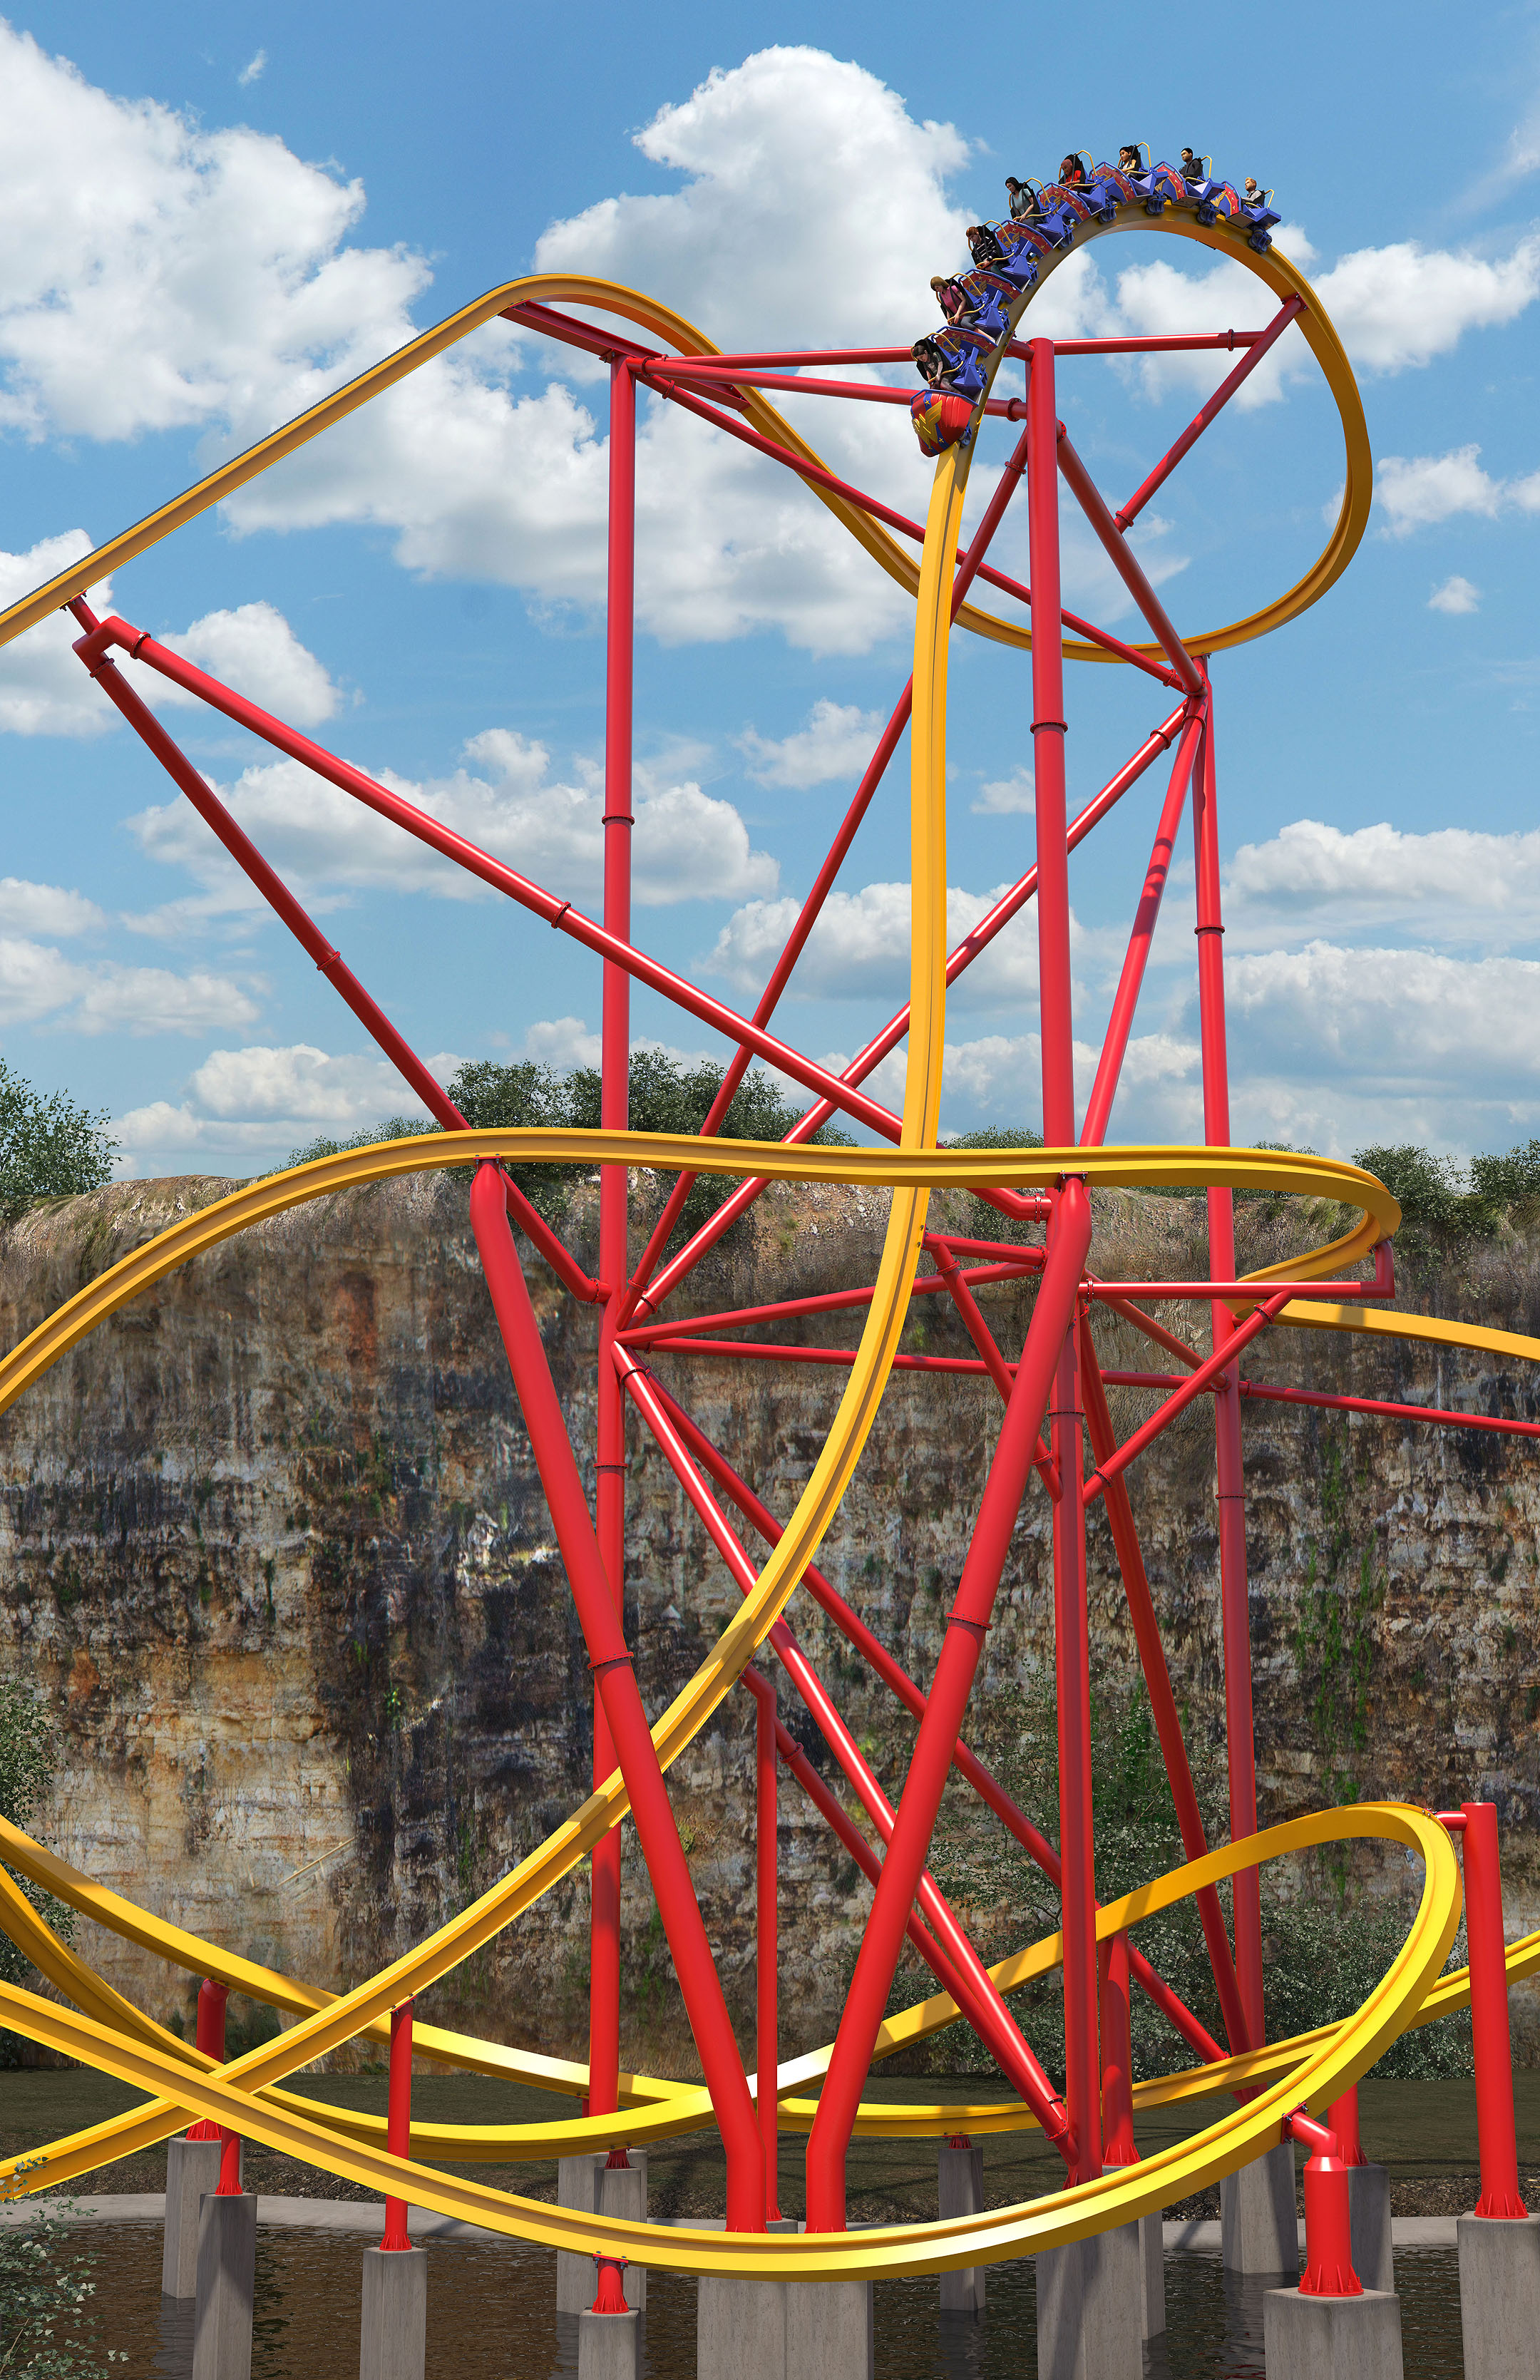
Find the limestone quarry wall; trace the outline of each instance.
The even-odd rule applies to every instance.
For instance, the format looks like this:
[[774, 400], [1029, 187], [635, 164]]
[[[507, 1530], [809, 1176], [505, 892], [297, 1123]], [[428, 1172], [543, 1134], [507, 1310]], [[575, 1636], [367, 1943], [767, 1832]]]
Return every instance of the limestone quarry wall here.
[[[527, 1443], [482, 1289], [461, 1181], [431, 1179], [343, 1194], [246, 1233], [138, 1298], [0, 1418], [0, 1660], [46, 1694], [60, 1728], [53, 1842], [93, 1877], [198, 1931], [332, 1988], [358, 1980], [480, 1893], [586, 1794], [591, 1760], [590, 1682]], [[1540, 1925], [1540, 1656], [1534, 1619], [1540, 1500], [1534, 1443], [1248, 1403], [1244, 1411], [1256, 1716], [1264, 1817], [1312, 1805], [1336, 1779], [1440, 1805], [1480, 1791], [1502, 1803], [1512, 1925]], [[985, 1384], [896, 1375], [823, 1561], [831, 1576], [916, 1676], [929, 1676], [999, 1415]], [[1211, 1421], [1201, 1402], [1131, 1481], [1178, 1693], [1200, 1735], [1222, 1732]], [[633, 1433], [625, 1621], [645, 1701], [655, 1715], [692, 1671], [736, 1598], [660, 1456]], [[588, 1889], [580, 1872], [434, 1992], [430, 2014], [554, 2051], [583, 2045]], [[10, 1345], [89, 1278], [228, 1184], [192, 1179], [125, 1185], [31, 1211], [0, 1244], [0, 1339]], [[751, 1720], [735, 1695], [671, 1777], [685, 1840], [736, 2009], [750, 2008], [753, 1901]], [[659, 1358], [658, 1371], [783, 1516], [810, 1470], [840, 1389], [836, 1370]], [[697, 1281], [698, 1307], [844, 1283], [876, 1255], [884, 1212], [877, 1196], [778, 1187]], [[867, 1890], [791, 1786], [782, 1800], [784, 2005], [790, 2049], [828, 2036]], [[1534, 1386], [1506, 1365], [1291, 1332], [1257, 1358], [1258, 1377], [1532, 1415]], [[1016, 1530], [979, 1687], [976, 1733], [988, 1740], [1051, 1661], [1051, 1565], [1045, 1497], [1034, 1484]], [[636, 2064], [689, 2058], [655, 1912], [635, 1856], [626, 1864], [624, 2057]], [[1201, 1260], [1201, 1206], [1099, 1196], [1094, 1260], [1110, 1271]], [[901, 1787], [908, 1731], [802, 1597], [793, 1616], [891, 1791]], [[1540, 1296], [1529, 1240], [1509, 1232], [1437, 1290], [1438, 1305], [1534, 1330]], [[591, 1487], [594, 1319], [529, 1264], [542, 1330]], [[1115, 1688], [1134, 1662], [1104, 1520], [1091, 1525], [1091, 1613], [1097, 1675]], [[84, 1951], [163, 2020], [190, 2016], [192, 1982], [87, 1925]], [[1242, 1215], [1243, 1242], [1263, 1257], [1313, 1235], [1279, 1208]], [[905, 1344], [971, 1354], [953, 1318], [926, 1300]], [[1104, 1359], [1146, 1369], [1160, 1356], [1122, 1325], [1103, 1337]], [[988, 1309], [1018, 1345], [1030, 1293], [1009, 1291]], [[1148, 1408], [1124, 1394], [1120, 1427]]]

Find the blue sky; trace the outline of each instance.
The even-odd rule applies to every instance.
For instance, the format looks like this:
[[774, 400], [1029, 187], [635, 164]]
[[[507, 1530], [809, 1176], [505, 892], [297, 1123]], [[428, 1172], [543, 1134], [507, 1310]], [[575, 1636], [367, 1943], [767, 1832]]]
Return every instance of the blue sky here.
[[[1466, 1152], [1540, 1132], [1540, 657], [1533, 590], [1540, 523], [1540, 9], [1485, 13], [1451, 52], [1445, 10], [1296, 6], [1285, 30], [1177, 46], [1149, 10], [1103, 6], [1087, 24], [988, 12], [944, 41], [918, 12], [830, 9], [419, 13], [388, 6], [193, 8], [130, 13], [39, 7], [0, 30], [0, 580], [6, 601], [479, 289], [545, 261], [633, 281], [729, 344], [908, 341], [928, 322], [929, 273], [962, 261], [961, 225], [1000, 206], [1004, 173], [1049, 172], [1067, 145], [1192, 144], [1278, 188], [1283, 244], [1314, 279], [1358, 367], [1379, 480], [1372, 528], [1345, 581], [1299, 624], [1216, 665], [1236, 1133], [1343, 1151], [1391, 1137]], [[118, 576], [115, 606], [597, 911], [606, 395], [602, 372], [494, 326], [370, 414]], [[0, 654], [0, 1052], [26, 1075], [112, 1111], [129, 1172], [260, 1170], [319, 1130], [351, 1130], [411, 1102], [284, 932], [244, 902], [176, 792], [94, 698], [57, 631]], [[721, 996], [747, 1007], [909, 667], [906, 608], [794, 483], [644, 399], [638, 476], [637, 939]], [[449, 880], [218, 720], [167, 707], [166, 722], [287, 874], [410, 1040], [430, 1059], [589, 1056], [599, 1021], [598, 967], [505, 905]], [[1139, 546], [1179, 624], [1229, 617], [1293, 579], [1319, 547], [1341, 469], [1336, 417], [1306, 355], [1288, 343], [1152, 506]], [[820, 1060], [855, 1050], [903, 998], [907, 750], [895, 762], [779, 1024]], [[955, 648], [949, 871], [962, 924], [1032, 857], [1024, 659], [965, 638]], [[1044, 292], [1042, 328], [1249, 326], [1262, 297], [1175, 242], [1104, 240]], [[951, 1129], [1037, 1116], [1031, 912], [949, 1006]], [[1113, 1136], [1200, 1137], [1188, 869], [1170, 895]], [[1108, 495], [1128, 494], [1226, 365], [1148, 373], [1066, 360], [1060, 407]], [[1164, 780], [1156, 771], [1073, 865], [1078, 1028], [1089, 1052], [1103, 1021]], [[928, 476], [895, 411], [799, 401], [788, 410], [835, 466], [916, 514]], [[1091, 794], [1166, 708], [1126, 671], [1070, 673], [1072, 803]], [[1128, 631], [1104, 567], [1066, 516], [1068, 600]], [[721, 1055], [698, 1026], [638, 995], [637, 1035]], [[975, 516], [1004, 443], [996, 431], [974, 474]], [[1008, 521], [998, 552], [1025, 574], [1025, 525]]]

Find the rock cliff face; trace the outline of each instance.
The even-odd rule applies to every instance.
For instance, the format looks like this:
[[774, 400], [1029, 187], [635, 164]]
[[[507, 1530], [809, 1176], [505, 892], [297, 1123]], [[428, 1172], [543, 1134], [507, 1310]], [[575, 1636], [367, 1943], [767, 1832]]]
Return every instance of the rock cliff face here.
[[[197, 1930], [327, 1986], [351, 1984], [466, 1905], [585, 1796], [591, 1760], [590, 1687], [583, 1648], [467, 1228], [464, 1183], [432, 1179], [335, 1196], [249, 1233], [162, 1282], [78, 1348], [0, 1420], [0, 1664], [30, 1678], [57, 1711], [62, 1748], [53, 1840], [96, 1878]], [[1540, 1655], [1533, 1622], [1540, 1506], [1534, 1443], [1250, 1402], [1244, 1410], [1256, 1719], [1265, 1818], [1358, 1791], [1433, 1803], [1495, 1794], [1506, 1826], [1510, 1925], [1540, 1924]], [[1000, 1411], [987, 1382], [896, 1375], [823, 1561], [834, 1582], [922, 1682], [931, 1671]], [[1199, 1733], [1223, 1731], [1211, 1425], [1202, 1400], [1132, 1475], [1134, 1502], [1177, 1688]], [[737, 1598], [660, 1455], [633, 1433], [625, 1621], [646, 1704], [655, 1714], [691, 1673]], [[554, 2051], [585, 2043], [587, 1884], [579, 1873], [434, 1992], [430, 2014]], [[751, 1719], [736, 1695], [672, 1774], [675, 1807], [734, 2007], [751, 2008], [753, 1894]], [[783, 1515], [810, 1470], [841, 1386], [834, 1369], [659, 1357], [659, 1374]], [[0, 1332], [8, 1346], [88, 1279], [226, 1184], [199, 1179], [125, 1185], [30, 1212], [0, 1249]], [[699, 1309], [869, 1278], [884, 1212], [875, 1196], [773, 1191], [697, 1280]], [[828, 2037], [867, 1891], [790, 1783], [782, 1798], [782, 1934], [788, 2049]], [[1535, 1379], [1507, 1364], [1293, 1331], [1257, 1358], [1258, 1378], [1530, 1417]], [[1051, 1667], [1051, 1568], [1045, 1496], [1034, 1483], [1018, 1523], [978, 1690], [976, 1736], [998, 1742], [1022, 1692]], [[624, 2058], [638, 2064], [689, 2060], [665, 1949], [637, 1858], [627, 1854]], [[1096, 1263], [1110, 1272], [1200, 1262], [1200, 1206], [1114, 1195], [1098, 1199]], [[908, 1730], [803, 1597], [796, 1625], [891, 1791], [901, 1786]], [[592, 1485], [594, 1313], [567, 1302], [532, 1258], [527, 1268], [559, 1387]], [[1510, 1328], [1535, 1330], [1540, 1287], [1529, 1242], [1508, 1234], [1436, 1301]], [[1135, 1661], [1104, 1520], [1091, 1524], [1093, 1653], [1114, 1690]], [[163, 2019], [189, 2017], [194, 1983], [87, 1926], [85, 1953]], [[1321, 1234], [1270, 1208], [1241, 1216], [1254, 1261]], [[920, 1300], [906, 1345], [972, 1354], [950, 1311]], [[1166, 1359], [1125, 1326], [1097, 1330], [1106, 1362], [1158, 1370]], [[1029, 1292], [1000, 1291], [988, 1307], [1004, 1344], [1020, 1343]], [[1133, 1390], [1117, 1392], [1120, 1431], [1150, 1406]], [[1207, 1344], [1207, 1321], [1166, 1312]]]

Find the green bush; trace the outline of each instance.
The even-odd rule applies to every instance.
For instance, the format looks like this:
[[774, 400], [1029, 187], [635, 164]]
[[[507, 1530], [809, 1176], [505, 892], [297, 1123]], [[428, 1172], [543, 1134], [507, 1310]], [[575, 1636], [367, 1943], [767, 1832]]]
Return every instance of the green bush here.
[[[1390, 1964], [1410, 1927], [1414, 1906], [1351, 1888], [1342, 1874], [1316, 1856], [1264, 1867], [1261, 1883], [1265, 1992], [1268, 2036], [1275, 2040], [1337, 2021], [1361, 2006]], [[1093, 1703], [1092, 1771], [1097, 1895], [1104, 1903], [1182, 1864], [1185, 1858], [1148, 1702], [1141, 1686], [1129, 1695], [1099, 1694]], [[949, 1793], [933, 1848], [932, 1869], [957, 1906], [1000, 1912], [983, 1925], [991, 1960], [1058, 1928], [1059, 1898], [1029, 1858], [976, 1801], [955, 1790]], [[1055, 1841], [1059, 1834], [1057, 1730], [1051, 1681], [998, 1698], [991, 1717], [989, 1765], [1021, 1808]], [[1190, 1899], [1136, 1926], [1133, 1942], [1218, 2040], [1225, 2039], [1222, 2020], [1196, 1906]], [[1469, 2018], [1464, 2014], [1400, 2036], [1375, 2070], [1389, 2075], [1424, 2076], [1470, 2072]], [[1051, 2074], [1063, 2071], [1062, 1984], [1057, 1972], [1011, 1996], [1025, 2034]], [[1194, 2055], [1137, 1988], [1132, 2004], [1134, 2075], [1143, 2080], [1191, 2062]], [[1208, 1843], [1215, 1847], [1229, 1840], [1222, 1745], [1190, 1725], [1184, 1730]], [[959, 2025], [939, 2037], [930, 2064], [977, 2059], [972, 2037]], [[895, 2007], [933, 1984], [894, 1992]], [[1227, 1886], [1219, 1895], [1230, 1916]]]
[[[0, 1678], [0, 1815], [22, 1831], [33, 1832], [36, 1815], [51, 1792], [55, 1766], [55, 1731], [46, 1706], [35, 1697], [18, 1677]], [[75, 1912], [18, 1875], [13, 1879], [48, 1925], [67, 1941], [74, 1940]], [[35, 1990], [41, 1980], [33, 1965], [6, 1935], [0, 1931], [0, 1981]], [[24, 2044], [15, 2034], [0, 2030], [0, 2069], [18, 2064]], [[0, 2360], [0, 2374], [7, 2368]]]
[[128, 2362], [127, 2351], [99, 2348], [95, 2341], [101, 2320], [90, 2303], [95, 2295], [92, 2257], [79, 2227], [62, 2220], [52, 2202], [36, 2203], [24, 2224], [0, 2226], [0, 2375], [14, 2380], [91, 2380], [103, 2363]]
[[[601, 1078], [598, 1068], [582, 1067], [564, 1072], [527, 1061], [503, 1064], [482, 1061], [463, 1064], [447, 1086], [449, 1095], [470, 1125], [481, 1129], [600, 1129]], [[629, 1063], [629, 1127], [637, 1131], [690, 1135], [698, 1134], [724, 1080], [725, 1069], [709, 1062], [687, 1066], [657, 1050], [634, 1050]], [[724, 1137], [777, 1141], [785, 1138], [803, 1110], [789, 1102], [765, 1070], [751, 1065], [729, 1105], [720, 1129]], [[509, 1168], [514, 1181], [550, 1223], [562, 1221], [574, 1187], [591, 1168], [559, 1164], [520, 1164]], [[321, 1136], [289, 1154], [290, 1166], [384, 1140], [435, 1131], [439, 1127], [423, 1118], [395, 1117], [340, 1142]], [[700, 1176], [688, 1198], [674, 1239], [688, 1237], [736, 1186], [733, 1177]], [[849, 1145], [851, 1135], [827, 1124], [811, 1135], [814, 1146]]]
[[109, 1135], [107, 1112], [91, 1113], [61, 1091], [41, 1094], [0, 1060], [0, 1220], [12, 1220], [35, 1198], [78, 1195], [102, 1186], [109, 1181], [118, 1144]]

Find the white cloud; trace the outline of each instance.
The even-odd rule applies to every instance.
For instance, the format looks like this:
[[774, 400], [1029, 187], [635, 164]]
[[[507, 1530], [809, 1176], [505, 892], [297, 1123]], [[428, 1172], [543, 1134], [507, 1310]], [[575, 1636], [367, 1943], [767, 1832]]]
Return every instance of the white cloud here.
[[555, 1019], [540, 1021], [528, 1026], [517, 1055], [523, 1059], [560, 1070], [599, 1066], [602, 1055], [600, 1035], [588, 1030], [585, 1020], [570, 1015]]
[[260, 48], [236, 76], [238, 85], [249, 88], [260, 79], [267, 65], [267, 54], [264, 48]]
[[[205, 615], [182, 632], [167, 632], [158, 639], [189, 662], [296, 726], [314, 726], [334, 714], [341, 699], [323, 664], [298, 639], [283, 613], [261, 600]], [[156, 710], [167, 705], [206, 710], [200, 698], [148, 668], [127, 663], [139, 690]]]
[[1540, 296], [1540, 235], [1522, 237], [1507, 258], [1488, 259], [1465, 251], [1426, 250], [1414, 241], [1352, 251], [1315, 282], [1316, 291], [1357, 368], [1388, 373], [1423, 365], [1453, 349], [1468, 330], [1498, 327], [1512, 321]]
[[1434, 589], [1428, 599], [1428, 608], [1451, 615], [1472, 614], [1480, 608], [1480, 593], [1473, 583], [1456, 573]]
[[67, 60], [49, 58], [30, 36], [0, 24], [0, 191], [8, 233], [0, 285], [0, 423], [24, 431], [124, 440], [148, 430], [211, 427], [258, 435], [410, 334], [406, 308], [429, 279], [424, 261], [405, 251], [344, 246], [363, 210], [363, 189], [293, 155], [281, 140], [244, 128], [210, 132], [152, 100], [122, 101], [91, 86]]
[[1442, 455], [1406, 458], [1395, 455], [1380, 457], [1376, 467], [1375, 496], [1388, 534], [1403, 537], [1415, 528], [1434, 525], [1462, 512], [1495, 516], [1502, 502], [1503, 483], [1490, 478], [1479, 464], [1480, 446], [1473, 443]]
[[252, 1024], [260, 1014], [249, 983], [202, 970], [181, 976], [166, 969], [127, 966], [113, 962], [84, 963], [66, 958], [55, 947], [20, 937], [0, 936], [0, 1025], [48, 1024], [89, 1035], [115, 1032], [148, 1035], [174, 1032], [200, 1034], [212, 1027]]
[[1533, 1099], [1540, 1080], [1540, 962], [1507, 957], [1460, 960], [1430, 952], [1383, 947], [1349, 949], [1318, 940], [1293, 953], [1279, 951], [1240, 956], [1227, 970], [1227, 1004], [1245, 1023], [1247, 1061], [1261, 1071], [1298, 1078], [1318, 1074], [1355, 1082], [1366, 1097], [1449, 1098], [1477, 1096]]
[[103, 913], [94, 903], [75, 891], [9, 877], [0, 879], [0, 932], [7, 930], [24, 935], [75, 936], [98, 930], [107, 923]]
[[[794, 998], [886, 999], [895, 1008], [907, 997], [911, 892], [907, 881], [873, 882], [849, 893], [837, 888], [828, 896], [791, 981]], [[709, 963], [709, 972], [726, 978], [746, 997], [760, 991], [799, 914], [799, 901], [753, 901], [737, 909], [720, 932]], [[996, 937], [959, 980], [949, 998], [979, 1005], [1025, 1002], [1036, 1008], [1037, 990], [1036, 939], [1030, 905]], [[983, 917], [1005, 887], [979, 894], [953, 885], [948, 891], [948, 941], [954, 945]]]
[[1497, 834], [1447, 828], [1425, 834], [1405, 832], [1384, 821], [1349, 832], [1317, 820], [1301, 819], [1264, 844], [1241, 845], [1226, 871], [1227, 947], [1304, 935], [1339, 937], [1362, 930], [1380, 931], [1394, 919], [1407, 922], [1423, 941], [1443, 943], [1509, 943], [1540, 938], [1540, 832]]
[[[261, 601], [205, 615], [183, 631], [156, 631], [169, 647], [297, 725], [314, 726], [335, 712], [340, 698], [322, 663], [300, 642], [281, 612]], [[71, 650], [80, 630], [68, 615], [55, 612], [24, 637], [0, 650], [0, 733], [90, 737], [118, 726], [118, 714]], [[91, 551], [91, 540], [82, 528], [43, 540], [23, 553], [0, 552], [0, 608], [32, 589]], [[200, 708], [199, 699], [142, 665], [115, 656], [137, 689], [156, 710], [170, 705]], [[103, 616], [114, 608], [110, 581], [92, 589], [93, 606]]]
[[[70, 648], [80, 631], [67, 615], [55, 611], [27, 635], [0, 650], [0, 731], [24, 735], [95, 735], [116, 722], [116, 713], [91, 683]], [[23, 596], [91, 551], [92, 541], [83, 529], [73, 529], [41, 540], [25, 552], [0, 552], [0, 609]], [[0, 26], [0, 51], [6, 38]]]
[[[291, 1148], [322, 1134], [341, 1139], [398, 1112], [418, 1112], [418, 1103], [389, 1062], [370, 1053], [334, 1055], [304, 1043], [277, 1048], [254, 1046], [212, 1050], [188, 1078], [180, 1101], [158, 1100], [126, 1112], [113, 1126], [122, 1146], [121, 1171], [137, 1175], [190, 1159], [224, 1159], [243, 1170], [282, 1162]], [[441, 1052], [428, 1061], [430, 1070], [443, 1081], [460, 1062], [454, 1053]]]
[[893, 324], [933, 315], [928, 277], [964, 247], [966, 214], [948, 199], [947, 185], [969, 156], [969, 146], [952, 125], [914, 121], [899, 96], [866, 69], [811, 47], [770, 47], [731, 70], [715, 69], [686, 101], [662, 108], [635, 140], [649, 163], [687, 176], [684, 188], [667, 195], [610, 198], [547, 231], [535, 252], [538, 271], [576, 270], [661, 293], [726, 346], [893, 344]]
[[[464, 764], [449, 778], [419, 784], [382, 771], [382, 782], [479, 847], [569, 899], [592, 901], [602, 884], [602, 783], [596, 770], [584, 769], [580, 784], [551, 781], [547, 748], [510, 730], [492, 728], [468, 741]], [[262, 852], [289, 881], [304, 887], [429, 892], [449, 899], [488, 897], [479, 882], [293, 760], [254, 766], [221, 795]], [[634, 839], [634, 898], [642, 907], [701, 898], [730, 899], [774, 889], [779, 870], [769, 855], [752, 848], [743, 820], [730, 803], [707, 795], [695, 782], [658, 783], [640, 766]], [[221, 905], [249, 906], [250, 895], [221, 847], [188, 803], [176, 802], [144, 810], [128, 824], [149, 856], [189, 869]]]
[[872, 757], [877, 740], [886, 722], [879, 712], [865, 712], [856, 706], [840, 706], [825, 697], [814, 704], [805, 728], [779, 740], [765, 739], [750, 725], [735, 742], [749, 761], [748, 773], [757, 783], [804, 790], [841, 777], [858, 783]]
[[1016, 767], [1008, 779], [986, 781], [981, 787], [980, 795], [970, 807], [976, 815], [1035, 815], [1036, 791], [1030, 765]]

